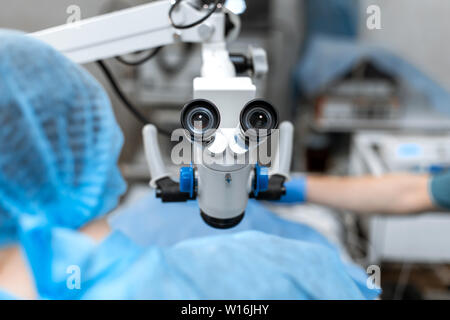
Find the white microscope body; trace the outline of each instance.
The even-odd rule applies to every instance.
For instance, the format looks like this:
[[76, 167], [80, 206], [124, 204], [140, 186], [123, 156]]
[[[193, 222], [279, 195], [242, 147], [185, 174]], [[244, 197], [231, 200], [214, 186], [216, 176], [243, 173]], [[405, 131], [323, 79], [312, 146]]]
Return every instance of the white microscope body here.
[[[208, 9], [204, 6], [196, 6], [194, 0], [178, 0], [174, 3], [167, 0], [162, 0], [35, 33], [31, 35], [48, 43], [77, 63], [86, 63], [170, 44], [178, 41], [201, 43], [203, 63], [200, 77], [193, 80], [193, 100], [186, 105], [182, 112], [182, 123], [192, 147], [192, 155], [207, 154], [210, 161], [204, 161], [203, 157], [194, 157], [188, 167], [182, 168], [179, 182], [173, 181], [163, 162], [157, 140], [157, 128], [149, 123], [143, 130], [145, 151], [152, 179], [150, 185], [156, 189], [156, 195], [165, 202], [193, 200], [197, 198], [202, 217], [209, 225], [219, 228], [228, 228], [236, 225], [242, 220], [249, 197], [274, 200], [279, 199], [284, 192], [284, 181], [289, 178], [289, 170], [292, 152], [293, 126], [287, 122], [281, 124], [277, 142], [270, 145], [279, 148], [271, 164], [272, 171], [270, 177], [266, 168], [251, 160], [237, 161], [247, 157], [261, 146], [266, 146], [270, 133], [278, 127], [277, 113], [270, 104], [262, 100], [255, 100], [256, 89], [250, 77], [238, 77], [236, 73], [236, 62], [232, 60], [226, 46], [226, 23], [231, 13], [222, 8], [223, 1], [215, 0], [215, 11], [202, 21]], [[254, 74], [259, 75], [267, 71], [265, 52], [254, 48], [249, 56], [239, 55]], [[248, 137], [246, 131], [254, 130], [258, 134]], [[209, 130], [208, 136], [203, 133], [204, 128]], [[201, 23], [193, 25], [191, 21], [201, 21]], [[258, 136], [260, 128], [263, 136]]]

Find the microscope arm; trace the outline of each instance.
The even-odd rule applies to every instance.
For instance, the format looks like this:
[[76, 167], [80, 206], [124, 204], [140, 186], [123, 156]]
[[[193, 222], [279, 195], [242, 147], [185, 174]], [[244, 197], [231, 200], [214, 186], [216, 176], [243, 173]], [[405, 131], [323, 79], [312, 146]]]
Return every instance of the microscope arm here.
[[150, 185], [157, 190], [156, 196], [164, 202], [182, 202], [196, 198], [188, 193], [181, 192], [179, 183], [172, 180], [170, 176], [170, 172], [165, 167], [161, 154], [157, 138], [158, 133], [156, 128], [153, 124], [148, 124], [143, 129], [143, 139], [144, 149], [152, 180], [151, 179]]
[[294, 128], [291, 122], [286, 121], [281, 123], [279, 130], [280, 130], [280, 137], [279, 142], [278, 153], [273, 165], [271, 165], [274, 170], [271, 175], [279, 175], [284, 177], [287, 181], [289, 178], [291, 163], [293, 148], [294, 132]]
[[277, 155], [272, 165], [273, 171], [270, 176], [266, 191], [260, 192], [256, 195], [252, 194], [249, 196], [259, 200], [279, 200], [286, 192], [284, 184], [289, 178], [290, 169], [293, 149], [294, 128], [291, 122], [284, 121], [280, 126], [280, 135]]
[[[175, 29], [171, 24], [168, 16], [172, 1], [164, 0], [142, 5], [60, 26], [30, 34], [34, 37], [49, 44], [75, 62], [82, 64], [161, 46], [170, 44], [176, 41], [203, 43], [219, 43], [224, 41], [225, 35], [225, 17], [223, 13], [215, 13], [207, 20], [195, 27], [188, 29]], [[187, 1], [179, 3], [179, 9], [174, 11], [173, 18], [179, 24], [186, 24], [204, 17], [205, 13], [194, 8]]]

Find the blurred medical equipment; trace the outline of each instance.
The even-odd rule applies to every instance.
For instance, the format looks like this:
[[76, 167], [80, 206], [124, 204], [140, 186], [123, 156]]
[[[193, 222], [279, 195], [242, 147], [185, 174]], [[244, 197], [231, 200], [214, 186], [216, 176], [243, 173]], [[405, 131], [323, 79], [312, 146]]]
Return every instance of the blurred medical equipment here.
[[437, 83], [409, 62], [388, 50], [372, 45], [345, 38], [335, 38], [316, 35], [310, 40], [295, 72], [298, 89], [302, 98], [299, 109], [298, 126], [301, 130], [295, 148], [298, 157], [306, 154], [306, 160], [300, 170], [307, 170], [337, 174], [347, 174], [351, 136], [363, 130], [433, 132], [450, 128], [450, 95]]
[[[367, 174], [380, 175], [385, 173], [396, 172], [428, 173], [433, 174], [450, 168], [450, 132], [430, 134], [420, 134], [363, 132], [356, 134], [353, 140], [350, 169], [352, 174]], [[450, 217], [441, 213], [429, 213], [418, 216], [398, 217], [372, 217], [368, 219], [369, 251], [369, 260], [373, 262], [386, 261], [392, 262], [441, 263], [450, 261], [450, 252], [447, 247], [450, 240]]]
[[[269, 62], [270, 66], [268, 74], [258, 79], [253, 79], [257, 89], [256, 95], [267, 99], [276, 105], [281, 119], [288, 119], [288, 112], [292, 105], [291, 84], [292, 69], [296, 62], [301, 43], [302, 31], [301, 9], [302, 1], [292, 0], [279, 1], [275, 0], [259, 0], [247, 2], [247, 9], [240, 17], [239, 37], [229, 34], [227, 46], [229, 51], [235, 53], [247, 52], [249, 46], [263, 48], [270, 57]], [[173, 129], [179, 126], [178, 108], [192, 98], [192, 79], [199, 76], [202, 64], [201, 53], [201, 45], [189, 43], [177, 43], [163, 48], [154, 59], [133, 68], [125, 67], [113, 62], [114, 72], [120, 77], [120, 83], [125, 91], [142, 110], [151, 116], [153, 123]], [[129, 180], [137, 180], [148, 179], [148, 171], [142, 151], [139, 147], [139, 152], [128, 159], [126, 166], [122, 165], [123, 173]], [[145, 53], [128, 55], [129, 60], [141, 57]], [[125, 3], [125, 0], [111, 0], [107, 3]], [[231, 1], [224, 3], [229, 10], [234, 5]], [[124, 127], [124, 131], [133, 132], [132, 128]], [[126, 3], [137, 3], [137, 0], [126, 0]], [[115, 10], [124, 8], [116, 5]], [[167, 150], [161, 149], [165, 155]]]
[[65, 57], [48, 46], [22, 33], [5, 30], [0, 30], [0, 67], [1, 71], [0, 96], [0, 247], [7, 244], [17, 242], [20, 233], [19, 222], [26, 216], [36, 219], [47, 220], [51, 225], [75, 229], [113, 209], [118, 203], [119, 196], [124, 193], [126, 187], [117, 165], [118, 158], [122, 147], [123, 136], [114, 116], [108, 97], [100, 85], [89, 73], [70, 62]]
[[395, 119], [400, 116], [399, 94], [395, 78], [387, 74], [380, 71], [370, 63], [364, 62], [355, 67], [350, 72], [336, 80], [320, 93], [315, 96], [314, 103], [315, 122], [318, 127], [332, 125], [336, 126], [358, 122], [370, 125], [372, 120], [379, 121]]
[[[188, 103], [182, 111], [182, 126], [188, 131], [193, 155], [207, 153], [212, 162], [202, 161], [181, 169], [179, 183], [173, 180], [162, 159], [157, 140], [157, 128], [147, 123], [143, 130], [145, 151], [152, 178], [151, 185], [157, 189], [156, 194], [163, 202], [184, 201], [197, 199], [203, 219], [211, 226], [219, 228], [230, 228], [242, 221], [249, 196], [259, 199], [279, 199], [285, 192], [284, 183], [289, 177], [293, 135], [293, 125], [287, 122], [280, 125], [279, 144], [272, 143], [271, 148], [279, 147], [273, 154], [272, 173], [269, 178], [268, 169], [246, 159], [266, 145], [273, 130], [278, 128], [278, 116], [273, 106], [263, 100], [255, 99], [256, 88], [249, 77], [237, 77], [238, 73], [250, 71], [253, 76], [257, 77], [267, 72], [267, 64], [265, 51], [252, 47], [247, 54], [232, 55], [228, 52], [225, 43], [227, 36], [236, 25], [230, 17], [230, 12], [225, 10], [221, 0], [209, 1], [178, 0], [174, 3], [164, 0], [81, 21], [73, 24], [53, 28], [33, 34], [33, 36], [50, 44], [78, 63], [85, 63], [169, 44], [177, 41], [202, 43], [202, 76], [193, 80], [194, 100]], [[128, 104], [129, 108], [145, 122], [144, 118]]]
[[[321, 37], [317, 36], [309, 44], [296, 70], [297, 83], [305, 98], [312, 100], [317, 99], [320, 107], [314, 117], [316, 130], [332, 132], [351, 132], [370, 129], [401, 129], [432, 130], [448, 127], [450, 123], [450, 115], [448, 109], [450, 102], [450, 96], [442, 87], [422, 72], [405, 60], [386, 50], [369, 44], [363, 44], [345, 39]], [[320, 98], [324, 95], [326, 99]], [[351, 78], [352, 82], [348, 83]]]

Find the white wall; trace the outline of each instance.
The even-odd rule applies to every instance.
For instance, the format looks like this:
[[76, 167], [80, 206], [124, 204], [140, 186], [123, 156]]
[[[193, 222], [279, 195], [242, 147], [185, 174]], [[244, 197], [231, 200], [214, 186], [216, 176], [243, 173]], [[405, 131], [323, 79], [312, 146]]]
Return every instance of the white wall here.
[[27, 32], [31, 32], [66, 23], [69, 14], [65, 12], [70, 5], [77, 5], [81, 8], [82, 18], [84, 18], [96, 15], [110, 1], [106, 0], [18, 0], [11, 0], [9, 1], [3, 1], [0, 5], [0, 28], [10, 28], [19, 29]]
[[[446, 0], [361, 0], [361, 21], [360, 32], [362, 40], [377, 44], [393, 51], [413, 63], [437, 81], [448, 90], [450, 90], [450, 1]], [[381, 30], [368, 30], [366, 26], [366, 8], [372, 4], [380, 5], [381, 11]]]

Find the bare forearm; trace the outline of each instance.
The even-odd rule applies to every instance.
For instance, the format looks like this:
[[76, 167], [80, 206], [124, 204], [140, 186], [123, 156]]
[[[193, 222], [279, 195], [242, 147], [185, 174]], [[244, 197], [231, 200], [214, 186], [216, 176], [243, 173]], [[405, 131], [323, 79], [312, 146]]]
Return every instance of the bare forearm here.
[[363, 213], [392, 214], [403, 214], [420, 212], [432, 209], [433, 205], [428, 192], [428, 183], [429, 177], [425, 175], [398, 174], [394, 175], [387, 175], [379, 177], [368, 176], [356, 177], [328, 177], [310, 176], [307, 180], [307, 198], [309, 202], [320, 204], [339, 209]]

